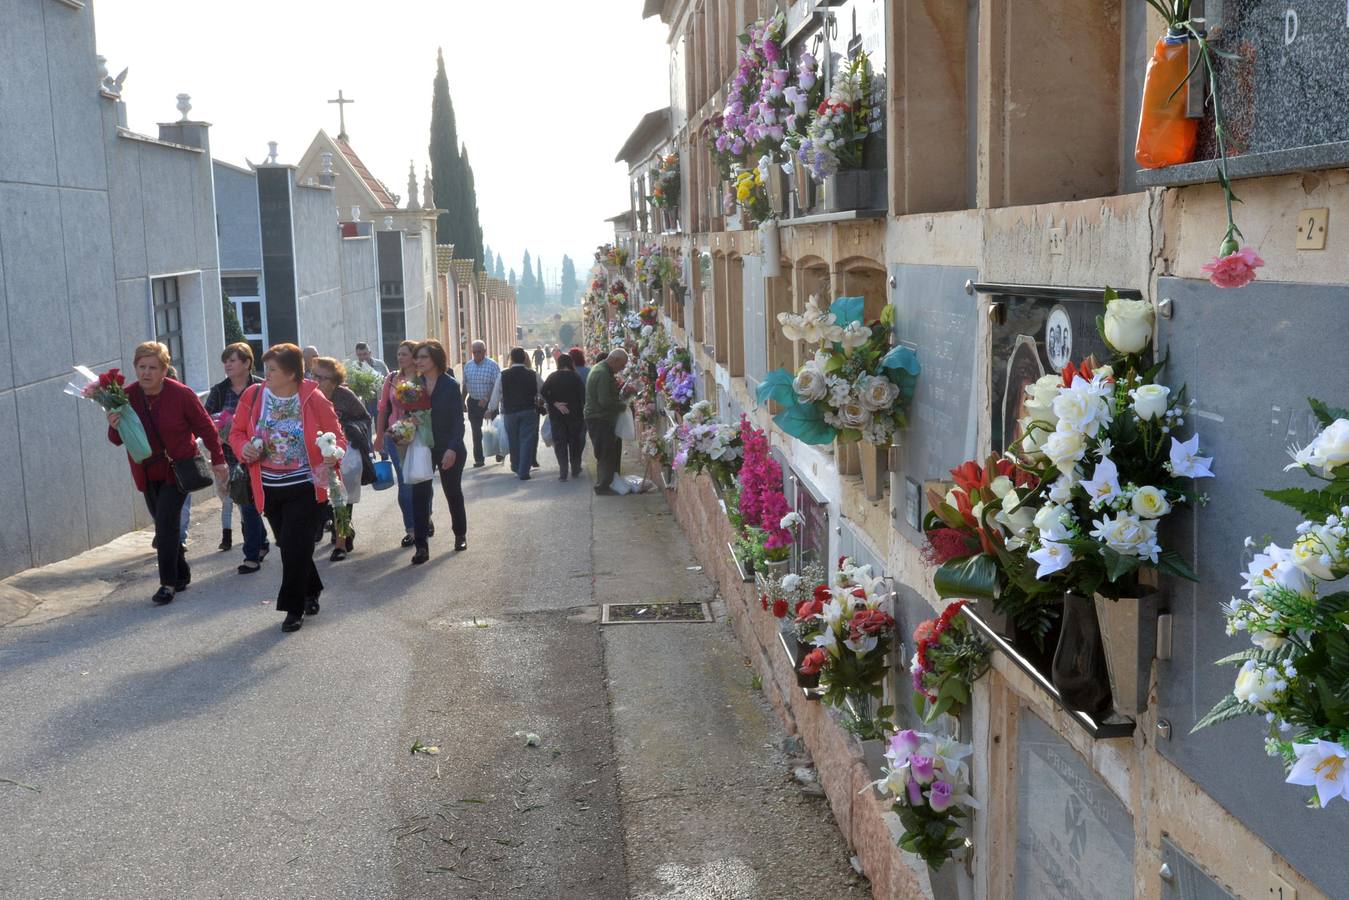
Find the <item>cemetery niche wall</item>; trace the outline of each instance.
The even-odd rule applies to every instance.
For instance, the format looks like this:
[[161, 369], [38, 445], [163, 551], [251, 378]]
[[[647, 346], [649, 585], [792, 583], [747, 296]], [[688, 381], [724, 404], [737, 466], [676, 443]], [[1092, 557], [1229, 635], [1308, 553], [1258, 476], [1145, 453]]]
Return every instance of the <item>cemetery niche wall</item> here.
[[1202, 446], [1216, 458], [1215, 477], [1203, 485], [1210, 502], [1187, 519], [1184, 532], [1170, 538], [1181, 553], [1194, 561], [1199, 582], [1163, 581], [1173, 614], [1173, 658], [1157, 663], [1158, 718], [1169, 725], [1170, 739], [1159, 739], [1155, 745], [1205, 791], [1329, 896], [1344, 896], [1347, 877], [1344, 835], [1349, 833], [1349, 803], [1333, 802], [1325, 809], [1306, 809], [1307, 790], [1284, 783], [1282, 764], [1264, 753], [1265, 721], [1250, 715], [1191, 734], [1191, 728], [1233, 685], [1234, 669], [1214, 662], [1251, 644], [1246, 634], [1228, 637], [1220, 605], [1239, 592], [1250, 555], [1243, 542], [1250, 535], [1262, 547], [1264, 535], [1291, 535], [1299, 517], [1292, 510], [1262, 496], [1261, 489], [1300, 486], [1307, 476], [1284, 472], [1290, 444], [1304, 444], [1318, 429], [1306, 403], [1309, 396], [1340, 407], [1349, 406], [1349, 387], [1332, 367], [1342, 358], [1344, 337], [1349, 333], [1349, 286], [1260, 282], [1242, 290], [1221, 290], [1204, 281], [1161, 277], [1156, 296], [1170, 303], [1171, 318], [1160, 319], [1159, 351], [1168, 355], [1168, 383], [1186, 386], [1196, 405], [1194, 424]]

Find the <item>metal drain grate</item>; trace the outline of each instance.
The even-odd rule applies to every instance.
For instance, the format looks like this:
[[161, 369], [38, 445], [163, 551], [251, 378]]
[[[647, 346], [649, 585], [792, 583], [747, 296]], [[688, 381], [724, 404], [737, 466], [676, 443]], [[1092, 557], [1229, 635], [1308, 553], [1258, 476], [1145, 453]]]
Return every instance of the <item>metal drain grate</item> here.
[[655, 623], [664, 624], [705, 624], [713, 621], [709, 606], [704, 602], [672, 602], [654, 601], [642, 603], [603, 604], [601, 624], [606, 625]]

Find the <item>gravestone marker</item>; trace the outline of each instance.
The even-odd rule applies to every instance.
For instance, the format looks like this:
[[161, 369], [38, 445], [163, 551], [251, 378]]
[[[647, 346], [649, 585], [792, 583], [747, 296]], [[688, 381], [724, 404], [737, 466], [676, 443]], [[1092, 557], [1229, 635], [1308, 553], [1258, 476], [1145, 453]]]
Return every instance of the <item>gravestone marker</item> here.
[[902, 469], [895, 475], [891, 493], [892, 522], [908, 539], [921, 544], [922, 534], [913, 526], [926, 511], [922, 490], [924, 482], [949, 478], [949, 470], [974, 455], [977, 449], [977, 414], [975, 392], [977, 366], [978, 300], [965, 292], [965, 283], [978, 277], [976, 269], [963, 267], [892, 265], [889, 272], [895, 284], [891, 292], [899, 341], [916, 351], [922, 368], [910, 410], [910, 424], [896, 441], [902, 448]]
[[1084, 762], [1071, 745], [1027, 708], [1022, 706], [1018, 729], [1018, 777], [1016, 871], [1015, 896], [1020, 900], [1117, 900], [1133, 896], [1134, 829], [1132, 820], [1122, 803]]
[[1249, 557], [1242, 544], [1247, 536], [1290, 544], [1299, 518], [1295, 512], [1262, 496], [1260, 489], [1308, 485], [1308, 476], [1284, 471], [1289, 443], [1305, 443], [1317, 430], [1305, 399], [1312, 396], [1337, 406], [1349, 406], [1349, 389], [1335, 367], [1349, 329], [1349, 286], [1258, 282], [1239, 290], [1221, 290], [1205, 281], [1161, 278], [1157, 296], [1173, 300], [1174, 318], [1160, 320], [1161, 351], [1170, 357], [1163, 379], [1175, 390], [1184, 385], [1197, 406], [1187, 422], [1199, 436], [1201, 452], [1214, 458], [1214, 477], [1201, 485], [1211, 501], [1193, 514], [1184, 514], [1163, 537], [1193, 564], [1200, 582], [1165, 581], [1174, 623], [1172, 660], [1158, 662], [1158, 716], [1171, 722], [1171, 739], [1158, 741], [1157, 748], [1225, 808], [1330, 896], [1343, 896], [1346, 876], [1343, 836], [1349, 832], [1349, 804], [1337, 801], [1324, 811], [1304, 808], [1309, 790], [1285, 784], [1281, 764], [1263, 753], [1264, 720], [1250, 716], [1190, 734], [1193, 724], [1232, 688], [1237, 669], [1213, 661], [1251, 645], [1245, 636], [1228, 637], [1220, 605], [1239, 592]]
[[[1238, 58], [1216, 58], [1222, 105], [1228, 132], [1229, 169], [1233, 177], [1320, 168], [1349, 164], [1349, 118], [1344, 115], [1345, 70], [1349, 67], [1349, 7], [1343, 2], [1294, 2], [1283, 0], [1208, 0], [1206, 12], [1213, 47]], [[1198, 162], [1138, 174], [1143, 185], [1186, 183], [1212, 179], [1215, 166], [1211, 161], [1216, 155], [1211, 110], [1201, 130]]]

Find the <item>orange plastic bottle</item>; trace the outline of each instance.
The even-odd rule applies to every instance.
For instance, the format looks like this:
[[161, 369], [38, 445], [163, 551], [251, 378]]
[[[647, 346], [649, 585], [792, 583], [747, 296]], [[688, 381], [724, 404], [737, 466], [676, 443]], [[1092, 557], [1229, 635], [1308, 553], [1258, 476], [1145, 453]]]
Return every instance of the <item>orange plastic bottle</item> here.
[[1196, 149], [1199, 119], [1187, 117], [1187, 89], [1176, 90], [1186, 79], [1189, 66], [1188, 39], [1185, 35], [1176, 36], [1166, 33], [1158, 41], [1146, 70], [1135, 156], [1137, 163], [1144, 168], [1158, 168], [1193, 161]]

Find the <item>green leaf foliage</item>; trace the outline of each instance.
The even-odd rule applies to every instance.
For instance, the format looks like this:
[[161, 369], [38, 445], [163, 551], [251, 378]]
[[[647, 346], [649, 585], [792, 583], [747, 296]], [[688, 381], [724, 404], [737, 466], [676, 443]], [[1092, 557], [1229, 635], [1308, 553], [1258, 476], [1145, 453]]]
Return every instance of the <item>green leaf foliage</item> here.
[[1204, 716], [1192, 728], [1191, 733], [1195, 733], [1204, 728], [1237, 718], [1253, 711], [1251, 707], [1240, 701], [1232, 694], [1227, 694]]
[[779, 368], [767, 374], [756, 390], [756, 399], [761, 404], [771, 400], [787, 407], [794, 405], [798, 402], [793, 385], [794, 377], [786, 368]]
[[1309, 405], [1322, 427], [1328, 427], [1337, 419], [1349, 419], [1349, 410], [1330, 406], [1324, 402], [1313, 398], [1308, 398]]
[[998, 568], [996, 560], [988, 554], [982, 553], [975, 556], [947, 561], [938, 568], [933, 578], [934, 586], [940, 596], [947, 599], [994, 599], [998, 591]]
[[837, 430], [823, 421], [823, 412], [814, 404], [796, 404], [775, 416], [774, 421], [785, 433], [809, 444], [820, 445], [831, 444], [837, 435]]

